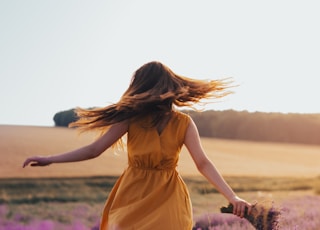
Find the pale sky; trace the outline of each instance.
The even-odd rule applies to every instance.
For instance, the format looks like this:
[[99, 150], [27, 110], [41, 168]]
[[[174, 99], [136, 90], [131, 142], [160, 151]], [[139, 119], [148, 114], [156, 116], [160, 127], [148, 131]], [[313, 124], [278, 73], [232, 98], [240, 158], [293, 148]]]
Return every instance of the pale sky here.
[[319, 103], [320, 93], [318, 83], [320, 75], [320, 65], [319, 1], [271, 0], [266, 1], [252, 0], [217, 0], [163, 0], [159, 1], [141, 0], [0, 0], [0, 103], [1, 107], [0, 124], [52, 126], [54, 113], [79, 106], [83, 107], [104, 106], [112, 102], [116, 102], [128, 86], [132, 73], [144, 63], [155, 60], [163, 62], [178, 74], [200, 79], [214, 79], [232, 77], [238, 86], [231, 95], [219, 102], [208, 105], [207, 109], [225, 110], [227, 109], [268, 112], [297, 113], [320, 113]]

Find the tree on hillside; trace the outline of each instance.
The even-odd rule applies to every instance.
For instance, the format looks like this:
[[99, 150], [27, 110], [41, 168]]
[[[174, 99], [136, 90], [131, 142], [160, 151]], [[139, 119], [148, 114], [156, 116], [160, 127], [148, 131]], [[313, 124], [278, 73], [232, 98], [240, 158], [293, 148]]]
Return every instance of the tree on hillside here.
[[62, 111], [55, 114], [53, 118], [55, 125], [55, 126], [68, 127], [68, 125], [72, 122], [76, 121], [77, 119], [76, 113], [75, 113], [74, 109], [70, 109], [68, 110]]

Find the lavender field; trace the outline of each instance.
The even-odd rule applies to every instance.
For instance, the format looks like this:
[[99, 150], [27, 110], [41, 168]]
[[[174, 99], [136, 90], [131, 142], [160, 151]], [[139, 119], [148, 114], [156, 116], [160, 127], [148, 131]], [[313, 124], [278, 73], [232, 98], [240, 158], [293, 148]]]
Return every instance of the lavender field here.
[[[39, 181], [29, 182], [17, 180], [6, 180], [1, 182], [0, 211], [0, 230], [99, 230], [100, 213], [102, 209], [109, 190], [115, 178], [90, 178], [90, 180], [80, 178], [78, 179], [66, 179], [62, 180], [44, 179]], [[240, 178], [228, 178], [229, 182], [245, 199], [262, 201], [266, 200], [273, 201], [277, 209], [281, 211], [281, 215], [279, 219], [279, 229], [290, 230], [311, 230], [320, 229], [320, 203], [319, 188], [317, 184], [319, 177], [313, 180], [301, 179], [264, 180], [263, 184], [257, 184], [258, 178], [246, 178], [238, 186], [234, 183]], [[193, 179], [185, 179], [192, 197], [194, 212], [194, 230], [222, 230], [226, 229], [245, 230], [254, 229], [247, 220], [236, 217], [230, 214], [223, 214], [219, 212], [219, 207], [226, 204], [224, 198], [213, 190], [209, 190], [201, 181]], [[272, 190], [268, 189], [268, 183], [274, 183]], [[101, 180], [105, 182], [109, 180], [109, 184], [101, 185]], [[20, 189], [16, 189], [19, 184]]]
[[69, 230], [90, 230], [99, 229], [99, 207], [95, 207], [98, 205], [76, 204], [45, 203], [44, 204], [32, 205], [22, 205], [18, 207], [7, 205], [0, 205], [0, 229], [3, 230]]
[[[3, 230], [64, 230], [99, 230], [99, 215], [100, 209], [99, 205], [77, 204], [70, 205], [62, 204], [42, 204], [36, 207], [28, 205], [16, 212], [15, 213], [9, 205], [0, 205], [0, 229]], [[282, 214], [279, 220], [279, 229], [288, 230], [300, 229], [309, 230], [314, 230], [319, 229], [320, 225], [320, 196], [303, 196], [293, 199], [288, 199], [281, 203], [281, 210]], [[195, 223], [194, 230], [225, 230], [229, 229], [242, 230], [254, 229], [246, 219], [241, 219], [229, 214], [213, 213], [208, 213], [201, 216], [195, 217]]]

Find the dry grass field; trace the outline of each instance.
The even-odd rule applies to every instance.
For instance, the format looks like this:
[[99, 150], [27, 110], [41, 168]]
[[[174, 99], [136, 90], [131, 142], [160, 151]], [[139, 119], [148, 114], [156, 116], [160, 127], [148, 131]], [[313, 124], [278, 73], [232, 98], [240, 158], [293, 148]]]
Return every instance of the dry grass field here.
[[[79, 135], [77, 131], [73, 129], [50, 127], [22, 126], [0, 125], [0, 163], [1, 161], [0, 174], [0, 178], [55, 177], [91, 176], [112, 175], [118, 175], [122, 172], [126, 165], [126, 153], [120, 153], [117, 154], [109, 150], [98, 158], [83, 162], [52, 165], [48, 167], [36, 168], [29, 167], [24, 169], [21, 166], [25, 158], [32, 155], [49, 155], [71, 150], [91, 142], [96, 138], [96, 134], [92, 133], [87, 133]], [[213, 139], [207, 138], [202, 139], [203, 146], [209, 157], [216, 165], [223, 175], [230, 176], [255, 176], [278, 177], [314, 177], [320, 175], [320, 146], [316, 146], [292, 144], [270, 143]], [[185, 147], [182, 151], [179, 165], [179, 169], [182, 175], [190, 176], [199, 175]]]

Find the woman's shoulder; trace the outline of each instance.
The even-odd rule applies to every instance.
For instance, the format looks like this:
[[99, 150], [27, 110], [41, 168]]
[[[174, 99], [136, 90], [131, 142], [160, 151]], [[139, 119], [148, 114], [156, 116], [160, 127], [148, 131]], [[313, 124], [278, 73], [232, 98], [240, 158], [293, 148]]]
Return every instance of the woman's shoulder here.
[[173, 110], [173, 113], [178, 116], [189, 117], [191, 116], [186, 112], [179, 110]]
[[188, 124], [191, 119], [190, 115], [184, 112], [176, 110], [174, 110], [173, 113], [174, 115], [177, 119], [186, 121]]

